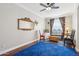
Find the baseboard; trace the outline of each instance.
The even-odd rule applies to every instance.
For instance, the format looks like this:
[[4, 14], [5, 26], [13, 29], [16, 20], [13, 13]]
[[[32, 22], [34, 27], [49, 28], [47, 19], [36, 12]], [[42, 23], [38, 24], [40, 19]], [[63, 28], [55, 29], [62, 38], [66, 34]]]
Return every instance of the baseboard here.
[[79, 53], [79, 48], [75, 48], [76, 52]]
[[33, 45], [37, 42], [37, 40], [33, 40], [31, 41], [20, 45], [7, 50], [1, 53], [0, 54], [2, 56], [11, 56], [25, 48], [27, 48]]

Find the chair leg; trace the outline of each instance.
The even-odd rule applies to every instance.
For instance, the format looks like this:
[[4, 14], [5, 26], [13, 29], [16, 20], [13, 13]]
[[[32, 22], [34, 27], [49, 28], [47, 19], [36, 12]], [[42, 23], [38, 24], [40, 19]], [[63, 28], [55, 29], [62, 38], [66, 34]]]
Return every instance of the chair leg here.
[[73, 48], [75, 48], [75, 46], [74, 42], [72, 42]]
[[65, 40], [64, 42], [64, 47], [65, 45]]

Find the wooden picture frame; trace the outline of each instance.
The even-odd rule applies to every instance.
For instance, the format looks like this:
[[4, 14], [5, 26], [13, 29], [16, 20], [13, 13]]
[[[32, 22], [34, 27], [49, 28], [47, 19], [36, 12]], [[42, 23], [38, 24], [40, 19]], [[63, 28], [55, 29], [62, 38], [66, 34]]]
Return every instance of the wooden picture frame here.
[[34, 28], [33, 23], [30, 18], [20, 18], [22, 19], [18, 19], [18, 27], [17, 25], [18, 30], [33, 30]]

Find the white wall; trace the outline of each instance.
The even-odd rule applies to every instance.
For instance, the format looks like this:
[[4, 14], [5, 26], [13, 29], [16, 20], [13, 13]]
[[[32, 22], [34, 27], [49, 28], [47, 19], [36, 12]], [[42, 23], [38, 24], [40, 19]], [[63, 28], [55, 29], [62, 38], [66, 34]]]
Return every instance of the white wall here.
[[79, 5], [78, 3], [77, 14], [77, 38], [76, 45], [76, 49], [79, 53]]
[[77, 38], [77, 8], [75, 3], [74, 5], [74, 9], [72, 19], [72, 25], [73, 27], [72, 28], [76, 30], [75, 37], [75, 41]]
[[45, 22], [42, 22], [42, 18], [41, 18], [37, 16], [32, 13], [30, 13], [30, 12], [23, 9], [24, 8], [19, 7], [15, 4], [0, 4], [0, 53], [4, 52], [4, 51], [15, 47], [22, 44], [29, 42], [33, 40], [35, 40], [34, 32], [35, 33], [34, 31], [37, 29], [31, 31], [27, 31], [17, 30], [17, 19], [23, 17], [21, 18], [27, 17], [33, 19], [31, 20], [36, 20], [40, 23], [35, 27], [39, 29], [38, 30], [40, 29], [42, 32], [43, 28], [43, 23]]
[[65, 33], [66, 33], [68, 29], [69, 33], [71, 33], [72, 27], [72, 16], [70, 15], [71, 16], [66, 16], [65, 19]]
[[[50, 34], [50, 19], [49, 18], [45, 18], [45, 30], [46, 28], [49, 32]], [[49, 21], [49, 25], [48, 23]]]
[[73, 15], [73, 20], [72, 25], [73, 23], [73, 29], [75, 29], [76, 30], [75, 35], [76, 45], [75, 49], [77, 49], [75, 50], [79, 52], [79, 30], [78, 32], [79, 28], [79, 7], [78, 6], [79, 4], [75, 3], [77, 4], [74, 4], [74, 8]]

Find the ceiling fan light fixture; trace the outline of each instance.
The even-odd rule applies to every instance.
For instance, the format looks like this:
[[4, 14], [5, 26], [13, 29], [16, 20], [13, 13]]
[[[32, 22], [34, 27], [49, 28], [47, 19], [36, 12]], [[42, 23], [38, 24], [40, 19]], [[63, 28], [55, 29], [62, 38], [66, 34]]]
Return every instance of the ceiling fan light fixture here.
[[55, 3], [48, 3], [46, 4], [40, 3], [41, 6], [46, 7], [44, 9], [40, 10], [40, 12], [43, 11], [47, 10], [58, 9], [59, 7], [60, 6], [55, 6]]
[[47, 7], [49, 8], [46, 8], [46, 10], [51, 10], [51, 7]]

